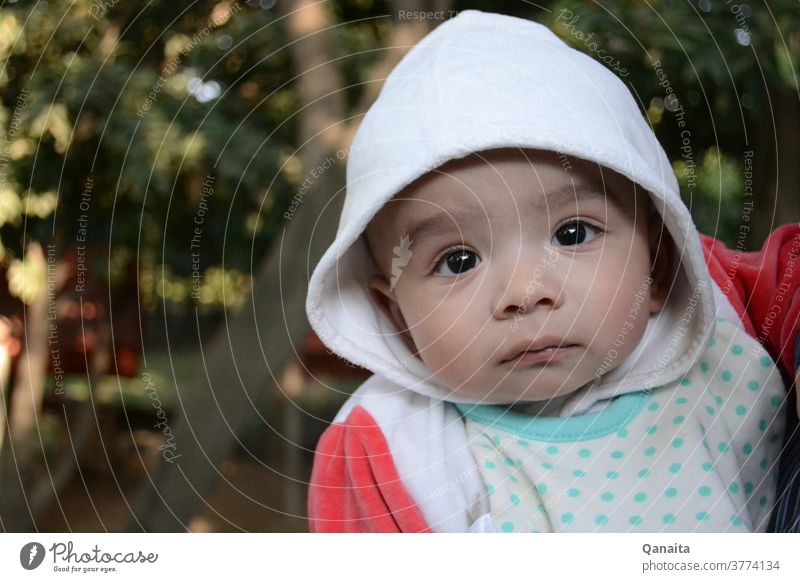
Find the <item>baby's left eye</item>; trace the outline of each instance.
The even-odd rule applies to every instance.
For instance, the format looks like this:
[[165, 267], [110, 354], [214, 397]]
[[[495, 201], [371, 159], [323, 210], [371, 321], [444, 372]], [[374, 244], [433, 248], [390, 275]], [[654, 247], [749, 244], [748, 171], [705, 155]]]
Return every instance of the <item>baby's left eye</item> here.
[[574, 246], [587, 243], [593, 240], [598, 233], [599, 229], [581, 220], [575, 220], [565, 224], [558, 228], [553, 238], [553, 243], [562, 246]]

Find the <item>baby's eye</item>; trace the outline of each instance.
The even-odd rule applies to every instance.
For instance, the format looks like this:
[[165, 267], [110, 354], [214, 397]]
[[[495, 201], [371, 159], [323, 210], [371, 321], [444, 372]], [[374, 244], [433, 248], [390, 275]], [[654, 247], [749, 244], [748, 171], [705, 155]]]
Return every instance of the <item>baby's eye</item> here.
[[446, 253], [437, 264], [435, 272], [442, 275], [458, 275], [468, 271], [476, 267], [481, 262], [479, 257], [473, 251], [463, 248]]
[[553, 243], [562, 246], [574, 246], [593, 241], [599, 229], [581, 220], [574, 220], [559, 227], [553, 238]]

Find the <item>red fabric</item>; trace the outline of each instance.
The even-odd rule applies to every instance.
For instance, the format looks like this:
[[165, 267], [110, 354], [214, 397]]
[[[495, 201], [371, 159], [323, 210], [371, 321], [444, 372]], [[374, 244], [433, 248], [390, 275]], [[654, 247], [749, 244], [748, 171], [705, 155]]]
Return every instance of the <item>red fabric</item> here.
[[800, 224], [789, 224], [781, 227], [772, 232], [763, 245], [761, 251], [746, 253], [728, 249], [722, 242], [710, 237], [701, 235], [702, 246], [711, 275], [727, 297], [742, 320], [748, 333], [761, 343], [789, 377], [794, 376], [795, 364], [794, 344], [800, 328], [800, 232]]
[[425, 520], [402, 484], [383, 433], [371, 415], [359, 405], [350, 412], [345, 422], [331, 425], [324, 433], [317, 447], [309, 489], [308, 512], [311, 532], [429, 532]]

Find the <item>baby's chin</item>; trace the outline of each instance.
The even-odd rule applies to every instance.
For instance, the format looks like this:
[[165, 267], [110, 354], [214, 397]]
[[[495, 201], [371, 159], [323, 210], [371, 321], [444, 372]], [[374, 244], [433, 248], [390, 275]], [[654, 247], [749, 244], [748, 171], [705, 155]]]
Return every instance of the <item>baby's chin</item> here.
[[458, 395], [460, 399], [467, 399], [474, 404], [503, 405], [508, 406], [530, 404], [545, 404], [552, 400], [560, 400], [578, 391], [589, 383], [584, 383], [577, 385], [568, 385], [543, 383], [535, 386], [514, 386], [498, 385], [493, 388], [484, 386], [483, 390], [476, 386], [462, 386], [457, 389], [450, 389], [452, 393]]

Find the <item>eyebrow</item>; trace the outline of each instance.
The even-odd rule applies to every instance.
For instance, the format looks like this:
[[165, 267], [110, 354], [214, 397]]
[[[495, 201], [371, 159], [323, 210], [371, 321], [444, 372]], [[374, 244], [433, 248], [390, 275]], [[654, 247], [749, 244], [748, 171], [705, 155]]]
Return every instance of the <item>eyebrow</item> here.
[[[446, 232], [460, 230], [460, 226], [480, 219], [486, 219], [486, 211], [480, 207], [471, 207], [466, 209], [450, 211], [440, 211], [410, 225], [406, 229], [409, 240], [419, 242], [427, 238]], [[606, 200], [607, 194], [602, 187], [587, 184], [575, 186], [570, 185], [559, 188], [549, 192], [532, 204], [532, 211], [537, 212], [545, 211], [549, 208], [562, 206], [577, 200], [590, 200], [599, 199]], [[610, 195], [610, 190], [606, 189]]]

